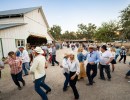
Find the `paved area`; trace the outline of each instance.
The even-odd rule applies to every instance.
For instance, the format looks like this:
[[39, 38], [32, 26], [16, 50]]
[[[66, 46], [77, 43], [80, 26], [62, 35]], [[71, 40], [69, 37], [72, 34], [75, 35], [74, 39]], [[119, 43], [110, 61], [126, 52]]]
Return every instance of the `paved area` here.
[[[124, 77], [126, 73], [130, 68], [129, 69], [128, 64], [127, 64], [119, 63], [115, 65], [116, 67], [115, 72], [112, 73], [112, 80], [111, 82], [107, 81], [102, 81], [99, 79], [99, 72], [95, 79], [96, 83], [92, 86], [90, 87], [86, 86], [87, 80], [87, 78], [83, 80], [81, 80], [77, 82], [77, 86], [80, 96], [80, 100], [130, 100], [130, 83], [127, 82], [128, 80], [124, 78]], [[33, 86], [32, 77], [31, 75], [24, 77], [25, 80], [27, 85], [20, 91], [16, 89], [18, 88], [14, 85], [14, 84], [11, 78], [10, 74], [9, 70], [10, 72], [9, 66], [5, 66], [7, 67], [2, 71], [2, 78], [0, 81], [0, 91], [1, 89], [2, 93], [0, 93], [0, 100], [41, 100], [40, 96], [35, 92]], [[49, 100], [73, 100], [73, 94], [71, 88], [69, 88], [67, 92], [63, 92], [62, 90], [64, 79], [64, 77], [62, 73], [62, 69], [58, 66], [53, 66], [53, 68], [50, 64], [49, 67], [47, 70], [47, 74], [46, 83], [52, 88], [52, 92], [48, 94], [48, 96]], [[65, 47], [65, 49], [57, 51], [57, 59], [60, 63], [62, 60], [63, 56], [65, 52], [70, 52], [70, 49], [66, 49]], [[130, 61], [130, 57], [127, 57], [127, 63]]]

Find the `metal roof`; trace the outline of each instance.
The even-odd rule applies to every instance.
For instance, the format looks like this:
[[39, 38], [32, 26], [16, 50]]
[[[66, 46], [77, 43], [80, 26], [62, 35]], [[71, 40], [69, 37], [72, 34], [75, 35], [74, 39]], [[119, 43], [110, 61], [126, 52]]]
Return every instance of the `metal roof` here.
[[10, 24], [0, 24], [0, 30], [9, 28], [19, 26], [27, 24], [25, 23], [12, 23]]
[[32, 8], [28, 8], [16, 9], [3, 11], [0, 11], [0, 16], [9, 15], [23, 14], [27, 13], [36, 9], [40, 8], [42, 7], [30, 7]]

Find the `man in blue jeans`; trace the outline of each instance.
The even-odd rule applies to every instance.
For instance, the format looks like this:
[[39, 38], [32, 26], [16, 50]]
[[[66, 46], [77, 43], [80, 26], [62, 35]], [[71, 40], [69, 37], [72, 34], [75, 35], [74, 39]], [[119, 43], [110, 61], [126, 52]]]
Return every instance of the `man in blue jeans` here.
[[[41, 54], [43, 54], [43, 50], [39, 47], [37, 47], [34, 49], [34, 53], [35, 57], [33, 61], [32, 65], [30, 69], [30, 72], [33, 73], [35, 81], [35, 83], [34, 81], [35, 85], [34, 88], [35, 86], [35, 91], [41, 96], [42, 100], [48, 100], [48, 98], [46, 94], [48, 94], [48, 92], [51, 92], [51, 88], [47, 85], [44, 83], [46, 82], [44, 82], [46, 77], [45, 68], [47, 68], [46, 61], [45, 57]], [[46, 93], [40, 88], [43, 87], [46, 91]]]
[[24, 47], [19, 47], [20, 53], [21, 51], [22, 63], [22, 67], [24, 74], [24, 76], [28, 75], [28, 70], [30, 69], [29, 66], [30, 68], [29, 64], [30, 60], [29, 55], [27, 51], [27, 50], [24, 49]]

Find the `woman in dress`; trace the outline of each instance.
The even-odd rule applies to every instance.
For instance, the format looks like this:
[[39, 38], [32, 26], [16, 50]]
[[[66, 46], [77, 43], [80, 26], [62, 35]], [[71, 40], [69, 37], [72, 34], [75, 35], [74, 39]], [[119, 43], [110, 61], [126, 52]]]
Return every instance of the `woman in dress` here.
[[82, 52], [83, 52], [83, 48], [79, 48], [78, 51], [77, 57], [79, 62], [80, 69], [80, 73], [78, 77], [78, 81], [79, 80], [86, 77], [86, 74], [84, 64], [84, 56]]
[[78, 100], [79, 99], [79, 95], [78, 91], [76, 87], [76, 83], [78, 79], [78, 76], [80, 72], [80, 70], [79, 66], [78, 61], [75, 60], [74, 54], [72, 51], [70, 54], [70, 59], [68, 60], [69, 70], [70, 76], [69, 80], [70, 78], [69, 82], [70, 80], [70, 85], [73, 91], [75, 98], [75, 100]]

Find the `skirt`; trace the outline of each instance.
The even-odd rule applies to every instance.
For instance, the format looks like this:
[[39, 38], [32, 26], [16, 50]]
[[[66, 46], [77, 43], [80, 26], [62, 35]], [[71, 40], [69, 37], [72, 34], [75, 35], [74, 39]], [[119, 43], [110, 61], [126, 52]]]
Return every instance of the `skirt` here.
[[84, 63], [82, 62], [79, 63], [80, 69], [80, 73], [78, 77], [78, 79], [85, 78], [86, 77], [86, 73], [84, 65]]

